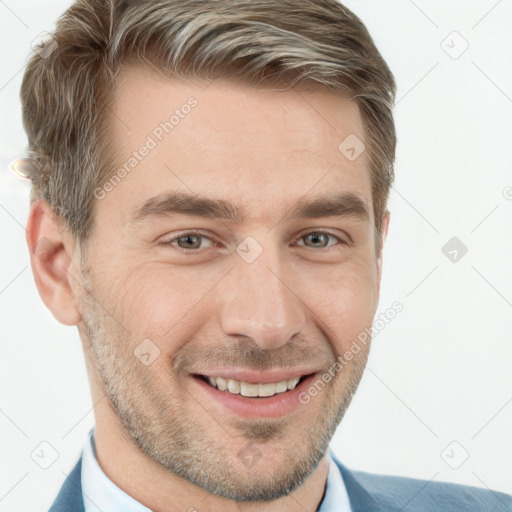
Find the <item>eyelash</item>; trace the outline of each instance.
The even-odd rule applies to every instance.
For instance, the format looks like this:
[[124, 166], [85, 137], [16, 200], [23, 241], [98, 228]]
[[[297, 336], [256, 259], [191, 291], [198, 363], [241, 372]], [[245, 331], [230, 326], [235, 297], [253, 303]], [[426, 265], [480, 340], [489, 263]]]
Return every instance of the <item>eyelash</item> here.
[[[195, 236], [208, 239], [215, 243], [210, 237], [199, 231], [188, 231], [177, 235], [171, 239], [163, 242], [160, 242], [159, 245], [168, 246], [172, 246], [174, 242], [181, 238], [185, 237], [189, 235]], [[316, 234], [323, 234], [331, 237], [335, 239], [343, 246], [349, 246], [350, 244], [346, 241], [333, 234], [330, 232], [322, 230], [315, 230], [301, 235], [298, 239], [299, 240], [309, 235]], [[177, 246], [174, 248], [183, 253], [201, 252], [208, 249], [203, 249], [195, 248], [187, 249]], [[318, 252], [325, 250], [338, 244], [333, 244], [329, 246], [317, 248], [304, 246], [306, 249]]]

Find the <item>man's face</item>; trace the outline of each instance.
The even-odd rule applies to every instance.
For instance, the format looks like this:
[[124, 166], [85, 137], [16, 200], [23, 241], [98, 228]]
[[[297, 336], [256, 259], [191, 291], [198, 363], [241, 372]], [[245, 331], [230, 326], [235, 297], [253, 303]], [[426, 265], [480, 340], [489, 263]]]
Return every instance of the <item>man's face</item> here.
[[[95, 227], [89, 242], [87, 274], [83, 277], [89, 293], [82, 296], [80, 331], [88, 357], [95, 367], [91, 384], [106, 393], [117, 423], [107, 428], [116, 428], [155, 462], [212, 493], [238, 500], [266, 500], [283, 496], [301, 484], [321, 460], [359, 382], [369, 353], [367, 344], [326, 383], [321, 378], [350, 347], [361, 331], [371, 326], [378, 302], [380, 273], [375, 247], [370, 177], [365, 153], [353, 161], [340, 152], [337, 145], [352, 133], [364, 138], [359, 111], [354, 103], [321, 89], [311, 92], [261, 90], [220, 79], [209, 85], [168, 79], [153, 72], [129, 68], [112, 109], [111, 133], [118, 166], [130, 170], [105, 193], [99, 191], [95, 206]], [[200, 376], [224, 376], [252, 384], [282, 381], [314, 373], [292, 391], [282, 392], [282, 387], [241, 385], [241, 394], [235, 395], [239, 385], [232, 381], [228, 390], [215, 389]], [[307, 402], [301, 399], [315, 383], [321, 390]], [[243, 397], [256, 389], [273, 397]], [[217, 200], [236, 206], [238, 218], [230, 208], [219, 208]], [[161, 127], [178, 110], [171, 126]], [[211, 200], [213, 204], [197, 204], [198, 198]]]

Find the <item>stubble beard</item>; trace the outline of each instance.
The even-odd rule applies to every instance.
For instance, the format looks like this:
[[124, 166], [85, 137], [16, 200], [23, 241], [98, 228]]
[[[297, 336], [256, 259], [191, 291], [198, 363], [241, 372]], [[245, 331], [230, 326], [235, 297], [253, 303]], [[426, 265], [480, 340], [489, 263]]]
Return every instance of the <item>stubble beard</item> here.
[[[83, 321], [81, 334], [85, 355], [92, 364], [97, 381], [101, 383], [112, 410], [125, 434], [141, 452], [171, 472], [213, 494], [235, 501], [271, 501], [287, 495], [297, 489], [316, 468], [327, 450], [330, 442], [349, 405], [361, 379], [367, 359], [367, 353], [362, 352], [331, 381], [306, 407], [311, 407], [316, 400], [323, 400], [317, 416], [304, 430], [303, 424], [291, 424], [287, 418], [247, 420], [242, 418], [227, 425], [224, 418], [215, 418], [205, 410], [202, 418], [196, 418], [185, 404], [198, 402], [177, 381], [169, 369], [168, 375], [173, 381], [173, 393], [163, 385], [170, 379], [157, 380], [151, 370], [151, 366], [145, 366], [134, 355], [135, 342], [129, 332], [110, 315], [95, 298], [100, 295], [91, 285], [90, 275], [84, 275], [84, 283], [88, 289], [80, 305]], [[271, 443], [275, 441], [283, 455], [278, 463], [266, 464], [264, 457], [249, 468], [244, 465], [236, 450], [226, 448], [243, 444]], [[226, 439], [220, 444], [217, 433], [224, 423], [220, 433]], [[300, 438], [293, 439], [300, 427]], [[113, 304], [110, 299], [101, 303]]]

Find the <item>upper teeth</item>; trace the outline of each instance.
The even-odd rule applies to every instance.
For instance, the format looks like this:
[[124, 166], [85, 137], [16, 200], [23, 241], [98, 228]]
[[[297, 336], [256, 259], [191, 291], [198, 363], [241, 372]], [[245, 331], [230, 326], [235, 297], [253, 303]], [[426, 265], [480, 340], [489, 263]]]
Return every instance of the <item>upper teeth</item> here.
[[246, 397], [268, 397], [294, 389], [299, 381], [300, 377], [294, 377], [294, 378], [274, 383], [260, 383], [256, 384], [219, 377], [207, 377], [210, 384], [222, 391], [228, 391], [234, 394], [240, 394]]

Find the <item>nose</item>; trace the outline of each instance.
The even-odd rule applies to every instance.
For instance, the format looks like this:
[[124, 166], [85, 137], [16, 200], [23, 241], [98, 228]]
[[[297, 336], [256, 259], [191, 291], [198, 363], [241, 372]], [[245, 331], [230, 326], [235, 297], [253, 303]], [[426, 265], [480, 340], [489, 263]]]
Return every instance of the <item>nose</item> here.
[[283, 265], [277, 249], [272, 250], [267, 247], [257, 259], [249, 263], [237, 254], [233, 254], [234, 267], [222, 283], [221, 298], [222, 302], [221, 313], [221, 326], [225, 334], [229, 336], [241, 335], [249, 338], [262, 349], [275, 349], [285, 344], [304, 329], [306, 321], [305, 307], [300, 297], [300, 292], [291, 275], [292, 269]]

